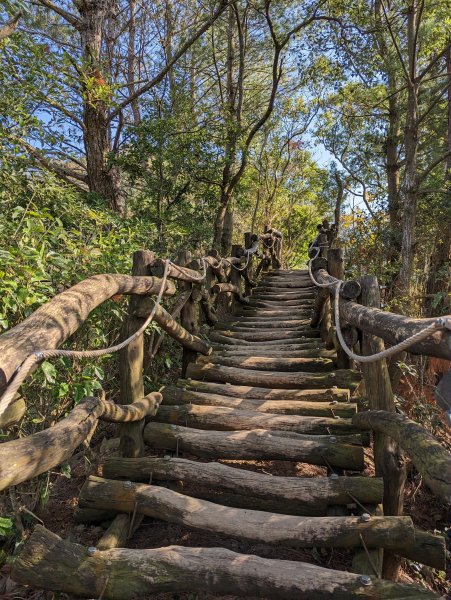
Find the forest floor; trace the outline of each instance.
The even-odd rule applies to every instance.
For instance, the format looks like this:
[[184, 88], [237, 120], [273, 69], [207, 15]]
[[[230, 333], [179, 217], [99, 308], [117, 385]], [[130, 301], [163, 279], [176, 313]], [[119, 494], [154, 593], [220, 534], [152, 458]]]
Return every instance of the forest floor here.
[[[224, 547], [239, 553], [255, 554], [267, 558], [301, 561], [339, 570], [350, 570], [353, 553], [345, 550], [307, 549], [283, 548], [186, 529], [178, 525], [165, 523], [151, 518], [145, 518], [127, 544], [129, 548], [157, 548], [174, 544], [195, 547]], [[114, 436], [114, 425], [101, 424], [93, 439], [88, 456], [84, 451], [71, 460], [71, 479], [56, 474], [51, 476], [51, 493], [44, 507], [35, 509], [35, 514], [47, 528], [62, 537], [87, 546], [94, 546], [104, 531], [99, 525], [83, 525], [73, 523], [73, 514], [78, 502], [80, 489], [89, 474], [101, 474], [96, 464], [108, 454], [101, 442]], [[424, 530], [445, 534], [450, 545], [451, 539], [451, 510], [434, 498], [409, 463], [405, 493], [404, 514], [412, 516], [415, 525]], [[449, 562], [446, 574], [419, 564], [403, 561], [400, 580], [406, 583], [415, 583], [435, 590], [451, 600], [451, 566]], [[223, 461], [238, 463], [241, 468], [282, 476], [294, 476], [313, 477], [325, 474], [325, 468], [299, 463], [272, 461]], [[7, 600], [43, 600], [70, 599], [67, 595], [34, 590], [17, 585], [9, 579], [9, 565], [5, 565], [0, 572], [0, 598]], [[421, 408], [427, 411], [421, 422], [430, 428], [446, 447], [451, 448], [451, 432], [446, 426], [438, 424], [435, 418], [435, 404]], [[404, 378], [401, 384], [404, 401], [403, 409], [418, 421], [415, 380]], [[192, 593], [188, 592], [170, 593], [148, 596], [154, 600], [216, 600], [218, 596], [213, 596], [206, 593]], [[372, 451], [369, 447], [366, 451], [366, 475], [373, 475]], [[25, 526], [23, 537], [28, 536], [32, 523]], [[234, 596], [221, 596], [221, 600], [235, 600]], [[156, 455], [149, 450], [149, 456]]]

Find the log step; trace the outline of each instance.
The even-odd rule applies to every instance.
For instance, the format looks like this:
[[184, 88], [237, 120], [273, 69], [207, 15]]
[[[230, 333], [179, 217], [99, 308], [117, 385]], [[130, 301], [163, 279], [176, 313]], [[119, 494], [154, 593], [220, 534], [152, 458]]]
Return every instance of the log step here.
[[277, 460], [301, 462], [323, 466], [339, 467], [352, 470], [361, 471], [364, 467], [363, 447], [351, 444], [341, 443], [338, 436], [323, 436], [303, 435], [290, 432], [288, 437], [263, 429], [236, 431], [212, 431], [154, 422], [149, 422], [144, 429], [144, 440], [151, 447], [164, 450], [179, 451], [203, 458], [241, 460]]
[[324, 388], [335, 386], [352, 389], [356, 387], [360, 380], [359, 374], [350, 370], [342, 369], [328, 373], [286, 372], [269, 372], [238, 368], [211, 364], [199, 364], [189, 363], [187, 370], [187, 376], [194, 379], [235, 384], [240, 385], [254, 386], [271, 388], [275, 387], [288, 389], [292, 388], [305, 389]]
[[153, 419], [156, 422], [190, 426], [200, 429], [213, 429], [219, 431], [230, 431], [259, 429], [289, 431], [297, 433], [307, 434], [334, 435], [359, 433], [358, 429], [352, 425], [351, 419], [345, 419], [337, 416], [323, 417], [262, 413], [257, 411], [240, 409], [223, 406], [207, 406], [193, 404], [185, 405], [160, 406], [156, 415]]
[[363, 582], [361, 576], [343, 571], [337, 571], [301, 562], [266, 559], [256, 556], [240, 554], [221, 548], [191, 548], [176, 546], [147, 550], [116, 549], [107, 551], [98, 551], [91, 557], [85, 547], [65, 540], [41, 526], [37, 526], [13, 565], [12, 578], [19, 583], [49, 590], [62, 592], [79, 597], [130, 600], [140, 597], [153, 597], [165, 591], [202, 593], [206, 590], [217, 595], [235, 595], [243, 597], [268, 597], [280, 600], [311, 600], [316, 597], [325, 600], [360, 600], [364, 598], [385, 600], [414, 598], [418, 600], [439, 598], [438, 594], [421, 587], [370, 578], [368, 582]]
[[[208, 394], [200, 392], [194, 392], [184, 391], [180, 394], [176, 394], [166, 386], [163, 390], [163, 405], [169, 405], [192, 404], [212, 406], [221, 406], [275, 414], [314, 416], [333, 417], [337, 415], [341, 417], [350, 418], [357, 412], [357, 404], [348, 402], [329, 401], [325, 402], [322, 401], [314, 402], [295, 400], [281, 400], [247, 399], [238, 398], [216, 394]], [[174, 391], [179, 388], [173, 388]]]
[[199, 357], [197, 364], [210, 364], [221, 365], [246, 369], [252, 369], [266, 371], [293, 372], [301, 371], [314, 372], [331, 372], [334, 368], [334, 362], [331, 358], [321, 357], [300, 357], [290, 358], [286, 357], [278, 358], [267, 357], [255, 355], [245, 357], [223, 356], [215, 354], [206, 359]]
[[382, 502], [383, 494], [383, 478], [349, 477], [322, 477], [312, 478], [272, 476], [226, 465], [216, 462], [203, 463], [182, 458], [117, 458], [106, 459], [102, 466], [103, 476], [107, 479], [123, 479], [148, 483], [151, 477], [152, 482], [179, 481], [183, 483], [183, 494], [205, 498], [210, 490], [212, 499], [220, 499], [222, 504], [301, 516], [325, 516], [329, 505], [345, 506], [355, 500], [365, 505]]
[[130, 482], [126, 485], [119, 481], [90, 476], [82, 488], [79, 501], [82, 507], [111, 509], [120, 512], [136, 512], [144, 515], [196, 529], [273, 545], [306, 548], [318, 547], [339, 548], [361, 547], [363, 538], [368, 548], [384, 548], [397, 551], [401, 556], [403, 550], [413, 548], [415, 541], [415, 530], [410, 517], [371, 517], [368, 521], [358, 517], [304, 517], [227, 507], [198, 499], [194, 502], [191, 498], [177, 492], [162, 487]]
[[256, 386], [236, 385], [225, 383], [201, 381], [189, 378], [187, 379], [179, 379], [177, 383], [181, 392], [190, 391], [195, 391], [244, 398], [250, 398], [272, 400], [280, 399], [287, 400], [300, 399], [314, 401], [337, 400], [345, 401], [349, 400], [350, 394], [349, 389], [345, 388], [340, 389], [335, 385], [328, 388], [306, 389], [295, 389], [265, 388]]

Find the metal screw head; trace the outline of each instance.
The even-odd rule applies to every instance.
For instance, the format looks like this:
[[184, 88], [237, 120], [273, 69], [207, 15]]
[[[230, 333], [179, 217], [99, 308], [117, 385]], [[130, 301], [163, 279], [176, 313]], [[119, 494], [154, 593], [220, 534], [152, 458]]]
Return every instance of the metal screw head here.
[[332, 386], [332, 389], [338, 389], [338, 386]]
[[365, 586], [367, 586], [371, 585], [372, 581], [370, 576], [366, 575], [361, 575], [359, 578], [360, 583]]
[[176, 428], [176, 425], [170, 425], [170, 429], [173, 430], [177, 429]]
[[335, 378], [336, 376], [337, 375], [333, 372], [332, 372], [329, 374], [331, 378]]
[[334, 436], [330, 436], [329, 439], [330, 443], [335, 443], [337, 442], [337, 438]]
[[361, 520], [364, 522], [366, 522], [370, 521], [371, 517], [372, 516], [368, 513], [363, 513], [361, 516]]
[[337, 405], [338, 404], [338, 400], [332, 400], [331, 404], [333, 405]]
[[167, 454], [165, 455], [164, 455], [163, 459], [166, 460], [170, 460], [171, 458], [171, 456]]
[[329, 477], [331, 479], [338, 479], [339, 475], [338, 477], [338, 474], [334, 473], [331, 473]]
[[179, 406], [178, 405], [174, 405], [173, 408], [177, 410], [178, 408], [179, 410]]
[[123, 488], [128, 489], [130, 489], [132, 486], [132, 482], [128, 480], [123, 482]]
[[97, 548], [93, 546], [87, 548], [87, 554], [88, 556], [92, 556], [97, 552]]

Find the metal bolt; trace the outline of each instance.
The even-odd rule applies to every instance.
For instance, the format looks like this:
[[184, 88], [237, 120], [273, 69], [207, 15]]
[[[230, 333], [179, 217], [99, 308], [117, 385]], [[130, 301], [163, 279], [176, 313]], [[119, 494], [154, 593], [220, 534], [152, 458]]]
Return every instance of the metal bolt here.
[[329, 477], [331, 479], [338, 479], [339, 475], [338, 477], [338, 474], [334, 473], [331, 473]]
[[174, 405], [173, 408], [175, 409], [179, 409], [179, 406], [178, 405]]
[[170, 425], [170, 429], [173, 430], [177, 429], [176, 428], [176, 425]]
[[87, 548], [87, 555], [90, 556], [95, 556], [93, 555], [97, 552], [97, 548], [93, 546]]
[[338, 386], [332, 386], [332, 389], [338, 389]]
[[167, 454], [165, 455], [164, 455], [163, 459], [166, 460], [170, 460], [171, 458], [171, 456]]
[[370, 521], [371, 517], [372, 516], [368, 513], [363, 513], [361, 516], [361, 520], [364, 522], [366, 522]]
[[370, 576], [365, 575], [361, 575], [359, 578], [359, 580], [362, 585], [367, 586], [371, 585], [372, 581]]
[[337, 405], [338, 403], [338, 401], [337, 400], [333, 400], [331, 403], [333, 404], [331, 405]]
[[330, 377], [334, 378], [336, 375], [334, 372], [331, 372], [330, 375]]
[[126, 489], [130, 489], [132, 486], [132, 482], [127, 480], [123, 482], [123, 487]]
[[331, 436], [329, 439], [330, 443], [335, 443], [337, 442], [337, 438], [335, 436]]

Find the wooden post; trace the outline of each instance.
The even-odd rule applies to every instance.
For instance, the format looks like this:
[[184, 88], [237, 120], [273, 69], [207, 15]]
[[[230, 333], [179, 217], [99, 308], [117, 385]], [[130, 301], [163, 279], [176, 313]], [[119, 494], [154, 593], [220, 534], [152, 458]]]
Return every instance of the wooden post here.
[[[385, 515], [390, 516], [402, 515], [403, 509], [403, 500], [406, 471], [404, 459], [400, 447], [392, 438], [380, 433], [374, 433], [374, 453], [376, 476], [383, 477], [384, 483], [384, 497], [383, 506]], [[394, 398], [386, 361], [384, 359], [375, 362], [362, 364], [367, 399], [371, 410], [383, 410], [391, 412], [395, 412]], [[365, 306], [380, 308], [380, 294], [377, 277], [366, 276], [359, 279], [361, 290], [360, 302]], [[362, 331], [362, 355], [371, 355], [384, 350], [384, 343], [382, 339]], [[396, 555], [387, 552], [384, 556], [383, 571], [383, 577], [388, 579], [397, 580], [401, 560]]]
[[[252, 294], [252, 288], [249, 282], [252, 278], [253, 274], [253, 254], [249, 258], [248, 267], [247, 265], [246, 271], [247, 277], [245, 281], [245, 296], [248, 297]], [[251, 248], [252, 244], [252, 232], [244, 232], [244, 247], [247, 249]]]
[[[230, 283], [236, 286], [241, 290], [241, 275], [239, 271], [231, 265], [230, 276]], [[238, 257], [241, 255], [242, 247], [241, 245], [234, 244], [232, 246], [231, 255], [234, 257]], [[232, 295], [231, 310], [232, 314], [236, 314], [237, 307], [241, 306], [236, 299], [235, 295]]]
[[[344, 265], [343, 252], [341, 248], [329, 249], [327, 254], [328, 262], [328, 273], [337, 279], [344, 280]], [[347, 355], [341, 347], [337, 347], [337, 366], [340, 368], [352, 368], [352, 364]], [[333, 302], [331, 298], [331, 309], [333, 314]], [[333, 322], [333, 315], [332, 320]]]
[[[179, 289], [184, 291], [191, 290], [191, 295], [181, 310], [180, 319], [181, 325], [190, 333], [195, 334], [198, 332], [199, 322], [198, 305], [194, 297], [194, 285], [190, 282], [179, 281]], [[184, 347], [183, 349], [182, 362], [182, 376], [185, 377], [187, 367], [189, 363], [196, 361], [197, 356], [197, 352]], [[190, 251], [182, 251], [178, 253], [177, 262], [180, 266], [187, 266], [191, 261], [192, 257]]]
[[[143, 370], [144, 348], [144, 335], [141, 335], [126, 347], [120, 351], [119, 359], [120, 392], [121, 404], [129, 404], [144, 398]], [[119, 426], [120, 440], [120, 451], [122, 456], [132, 458], [142, 456], [144, 451], [143, 431], [144, 425], [144, 420], [135, 422], [125, 423]], [[122, 339], [129, 337], [141, 327], [146, 318], [136, 317], [134, 313], [145, 299], [143, 296], [133, 295], [129, 299], [128, 315], [125, 320], [122, 331]], [[155, 255], [152, 251], [143, 250], [133, 253], [132, 276], [147, 276], [151, 274], [150, 267], [155, 259]]]

